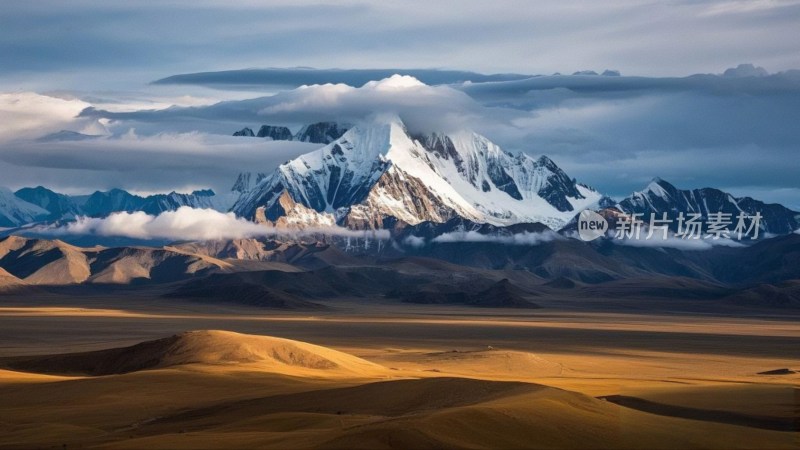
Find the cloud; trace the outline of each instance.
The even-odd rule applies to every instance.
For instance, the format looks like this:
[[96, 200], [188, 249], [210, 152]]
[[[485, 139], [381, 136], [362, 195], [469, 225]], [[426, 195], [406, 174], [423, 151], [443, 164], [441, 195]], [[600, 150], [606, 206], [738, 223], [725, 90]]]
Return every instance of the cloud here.
[[105, 218], [78, 217], [75, 222], [59, 226], [52, 226], [31, 230], [42, 234], [59, 235], [94, 235], [106, 237], [124, 237], [142, 240], [217, 240], [272, 236], [286, 236], [299, 237], [311, 235], [317, 235], [365, 238], [383, 240], [388, 239], [388, 231], [384, 230], [374, 231], [357, 231], [334, 227], [297, 230], [290, 230], [260, 225], [237, 217], [232, 213], [223, 213], [209, 209], [196, 209], [188, 207], [182, 207], [174, 211], [168, 211], [155, 216], [140, 212], [121, 212], [112, 214]]
[[91, 105], [83, 101], [75, 99], [67, 99], [38, 94], [33, 92], [16, 92], [12, 93], [0, 93], [0, 121], [3, 125], [0, 129], [0, 143], [13, 140], [39, 137], [66, 128], [91, 134], [105, 133], [105, 129], [97, 120], [90, 118], [76, 119], [80, 112]]
[[81, 194], [100, 189], [121, 188], [143, 192], [168, 192], [174, 190], [185, 192], [202, 188], [211, 188], [222, 194], [230, 189], [238, 173], [243, 171], [270, 172], [279, 164], [319, 147], [315, 144], [215, 135], [203, 133], [163, 133], [151, 136], [140, 136], [131, 130], [123, 135], [89, 140], [44, 142], [22, 141], [0, 147], [0, 171], [3, 175], [2, 184], [16, 188], [33, 185], [43, 185], [58, 191]]
[[800, 130], [794, 125], [796, 113], [800, 108], [800, 71], [792, 71], [766, 76], [734, 77], [703, 75], [680, 78], [577, 76], [538, 77], [526, 80], [463, 86], [462, 90], [487, 106], [528, 112], [526, 116], [512, 119], [512, 126], [496, 125], [484, 131], [507, 150], [549, 155], [571, 176], [599, 188], [608, 195], [619, 197], [640, 189], [654, 176], [661, 176], [684, 188], [716, 187], [748, 194], [737, 187], [752, 187], [765, 194], [764, 200], [779, 201], [785, 198], [771, 197], [771, 191], [800, 188], [796, 175], [800, 170], [800, 161], [796, 157], [796, 144], [800, 139]]
[[403, 245], [415, 248], [421, 248], [425, 246], [426, 242], [425, 238], [412, 235], [409, 235], [402, 241]]
[[81, 117], [100, 118], [129, 124], [134, 123], [159, 124], [181, 122], [190, 122], [197, 126], [202, 126], [206, 123], [230, 123], [229, 127], [265, 123], [302, 124], [320, 121], [359, 122], [377, 114], [390, 112], [401, 116], [409, 127], [414, 129], [446, 131], [485, 122], [508, 121], [507, 114], [502, 111], [489, 111], [464, 93], [447, 86], [428, 86], [409, 76], [395, 75], [385, 79], [367, 82], [362, 87], [354, 87], [344, 84], [329, 84], [304, 86], [270, 96], [238, 101], [227, 101], [208, 106], [125, 112], [113, 112], [89, 108], [81, 113]]
[[648, 239], [643, 235], [639, 238], [611, 239], [615, 244], [619, 245], [637, 247], [674, 248], [674, 249], [690, 251], [701, 250], [708, 250], [716, 246], [733, 247], [744, 247], [744, 244], [731, 239], [722, 238], [717, 240], [708, 238], [692, 239], [684, 239], [670, 236], [666, 239], [656, 237]]
[[[13, 145], [0, 145], [0, 173], [4, 174], [2, 184], [15, 188], [33, 185], [43, 185], [62, 192], [82, 194], [99, 189], [120, 188], [142, 192], [177, 191], [183, 192], [209, 187], [218, 192], [227, 192], [240, 171], [270, 172], [281, 163], [317, 148], [318, 144], [279, 142], [229, 136], [234, 131], [248, 125], [255, 129], [262, 124], [288, 124], [298, 129], [300, 125], [322, 120], [332, 120], [354, 123], [383, 112], [392, 112], [402, 115], [410, 129], [418, 131], [455, 129], [468, 125], [473, 119], [482, 122], [488, 114], [464, 93], [445, 86], [428, 86], [411, 77], [398, 76], [370, 82], [358, 88], [340, 84], [306, 86], [267, 97], [219, 102], [211, 105], [127, 111], [131, 98], [126, 98], [112, 111], [86, 110], [76, 118], [81, 108], [87, 108], [88, 102], [33, 95], [18, 97], [15, 109], [36, 112], [37, 127], [29, 127], [29, 134], [10, 133], [15, 136]], [[82, 123], [102, 123], [112, 135], [97, 139], [74, 141], [54, 139], [37, 140], [40, 136], [62, 129], [86, 131]], [[42, 98], [56, 105], [67, 104], [70, 108], [55, 116], [50, 112], [59, 110], [49, 105], [38, 109], [36, 105]], [[114, 104], [105, 98], [99, 100], [107, 104]]]
[[[697, 75], [688, 77], [544, 76], [521, 80], [467, 84], [462, 86], [428, 86], [403, 77], [369, 82], [358, 88], [343, 84], [311, 85], [256, 98], [230, 100], [204, 105], [138, 110], [119, 106], [113, 110], [87, 109], [68, 129], [79, 130], [81, 124], [103, 122], [108, 130], [119, 136], [85, 144], [54, 143], [46, 146], [26, 143], [0, 148], [0, 171], [7, 175], [6, 182], [20, 186], [40, 179], [74, 189], [79, 184], [93, 188], [122, 187], [152, 191], [208, 187], [225, 190], [238, 170], [254, 167], [267, 172], [280, 163], [312, 148], [269, 146], [262, 141], [212, 136], [267, 123], [293, 126], [321, 120], [356, 122], [381, 111], [398, 113], [413, 131], [449, 131], [456, 128], [472, 128], [512, 152], [525, 152], [532, 156], [547, 154], [570, 175], [618, 199], [640, 189], [657, 175], [683, 188], [715, 187], [796, 208], [800, 160], [794, 156], [800, 133], [794, 121], [800, 106], [800, 72], [790, 71], [764, 76]], [[122, 141], [120, 136], [135, 127], [138, 141]], [[137, 163], [116, 148], [130, 148], [130, 154], [145, 157]], [[64, 119], [54, 118], [48, 129], [62, 128]], [[34, 168], [58, 168], [58, 172], [34, 173]], [[131, 167], [136, 176], [119, 171], [119, 167]], [[109, 166], [102, 177], [97, 177], [105, 164]]]
[[482, 234], [475, 231], [457, 231], [455, 232], [445, 233], [434, 238], [431, 242], [438, 243], [471, 242], [481, 242], [498, 243], [508, 245], [533, 246], [563, 238], [555, 232], [549, 231], [538, 233], [525, 232], [507, 235]]
[[387, 78], [395, 74], [411, 76], [429, 85], [435, 85], [474, 82], [501, 81], [527, 78], [531, 75], [515, 74], [493, 74], [489, 75], [466, 71], [434, 69], [318, 69], [301, 67], [294, 68], [243, 69], [212, 72], [200, 72], [174, 75], [154, 81], [155, 85], [197, 85], [230, 89], [283, 88], [294, 88], [302, 85], [345, 84], [354, 87], [361, 86], [371, 81]]
[[477, 0], [382, 2], [343, 1], [332, 3], [311, 0], [256, 2], [236, 2], [175, 0], [167, 2], [123, 2], [39, 0], [35, 2], [7, 1], [0, 22], [0, 77], [51, 79], [82, 86], [143, 83], [170, 74], [201, 70], [216, 71], [235, 67], [312, 66], [325, 67], [459, 67], [471, 70], [533, 73], [572, 72], [584, 69], [618, 68], [624, 73], [685, 74], [751, 61], [772, 69], [785, 69], [800, 64], [796, 50], [798, 7], [797, 1], [705, 1], [637, 2], [618, 0], [588, 3], [575, 0], [550, 0], [538, 2], [534, 9], [523, 0], [503, 0], [491, 3]]

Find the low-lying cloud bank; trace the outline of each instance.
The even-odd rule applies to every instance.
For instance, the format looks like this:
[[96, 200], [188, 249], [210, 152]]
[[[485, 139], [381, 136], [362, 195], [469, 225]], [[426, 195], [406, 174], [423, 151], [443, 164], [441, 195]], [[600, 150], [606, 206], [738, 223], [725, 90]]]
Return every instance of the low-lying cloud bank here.
[[140, 212], [118, 212], [104, 218], [79, 217], [76, 221], [64, 225], [35, 230], [43, 234], [58, 235], [94, 235], [106, 237], [124, 237], [143, 240], [188, 240], [195, 241], [235, 239], [276, 236], [300, 237], [321, 235], [328, 236], [358, 238], [366, 238], [384, 240], [389, 238], [389, 231], [355, 231], [338, 227], [310, 228], [299, 230], [290, 230], [262, 225], [237, 217], [232, 213], [223, 213], [209, 209], [197, 209], [189, 207], [182, 207], [176, 210], [164, 212], [156, 216]]
[[670, 236], [666, 239], [655, 237], [648, 239], [642, 237], [638, 239], [634, 238], [615, 239], [611, 240], [616, 244], [625, 246], [638, 247], [670, 248], [680, 250], [690, 251], [701, 250], [709, 250], [717, 246], [728, 247], [744, 247], [746, 242], [750, 241], [739, 242], [733, 239], [726, 238], [714, 239], [710, 238], [690, 239], [686, 239]]
[[[389, 230], [353, 230], [336, 226], [289, 229], [258, 224], [239, 217], [231, 212], [225, 213], [210, 209], [199, 209], [185, 206], [173, 211], [167, 211], [155, 216], [140, 212], [118, 212], [102, 218], [78, 217], [75, 221], [64, 224], [40, 226], [26, 230], [35, 234], [53, 237], [78, 236], [116, 237], [147, 241], [202, 241], [269, 237], [302, 239], [307, 237], [316, 238], [334, 237], [386, 241], [392, 238]], [[553, 231], [533, 232], [524, 232], [513, 234], [483, 234], [476, 231], [456, 231], [442, 234], [431, 239], [413, 235], [407, 236], [397, 243], [406, 248], [420, 248], [435, 244], [466, 243], [489, 243], [518, 246], [534, 246], [558, 240], [578, 239], [577, 235], [572, 234], [564, 236]], [[751, 242], [746, 240], [741, 242], [731, 239], [682, 239], [671, 235], [666, 239], [655, 237], [648, 240], [644, 237], [619, 239], [607, 238], [616, 245], [639, 247], [670, 248], [686, 251], [708, 250], [718, 246], [743, 247]]]
[[490, 234], [484, 234], [474, 231], [458, 231], [443, 234], [432, 239], [432, 243], [448, 243], [461, 242], [484, 243], [497, 243], [507, 245], [533, 246], [559, 239], [563, 239], [563, 237], [556, 233], [551, 231], [546, 231], [538, 233], [525, 232], [508, 235]]

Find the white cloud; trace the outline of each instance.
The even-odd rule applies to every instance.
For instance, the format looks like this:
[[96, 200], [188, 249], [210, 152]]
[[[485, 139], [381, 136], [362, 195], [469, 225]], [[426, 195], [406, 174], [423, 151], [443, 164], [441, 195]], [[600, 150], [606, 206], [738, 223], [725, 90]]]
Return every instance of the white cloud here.
[[75, 99], [66, 99], [28, 92], [18, 93], [0, 93], [0, 138], [0, 142], [38, 137], [64, 129], [91, 134], [104, 134], [105, 130], [96, 119], [88, 118], [76, 119], [80, 112], [91, 105], [83, 101]]
[[779, 8], [796, 3], [791, 1], [759, 0], [736, 0], [732, 1], [723, 1], [713, 2], [704, 9], [699, 11], [699, 16], [712, 16], [734, 14], [743, 14], [770, 10]]
[[314, 120], [332, 120], [357, 122], [378, 113], [392, 113], [400, 115], [408, 127], [415, 131], [450, 131], [486, 121], [493, 121], [499, 118], [486, 113], [485, 108], [464, 93], [448, 86], [429, 86], [410, 76], [394, 75], [386, 79], [369, 82], [360, 87], [353, 87], [343, 84], [330, 84], [305, 86], [278, 94], [268, 99], [268, 105], [257, 112], [262, 117], [283, 120], [291, 119], [308, 122]]
[[422, 237], [415, 236], [413, 235], [409, 235], [402, 241], [404, 245], [409, 246], [415, 248], [420, 248], [425, 246], [426, 240]]
[[410, 129], [420, 131], [451, 131], [471, 126], [497, 122], [508, 123], [513, 118], [524, 114], [517, 111], [486, 108], [461, 91], [447, 86], [429, 86], [410, 76], [395, 75], [385, 79], [367, 82], [362, 87], [353, 87], [346, 84], [322, 84], [306, 85], [273, 95], [238, 101], [227, 101], [208, 106], [125, 112], [113, 112], [101, 109], [84, 111], [83, 116], [109, 119], [124, 124], [134, 123], [164, 126], [168, 124], [193, 124], [197, 127], [217, 128], [223, 123], [230, 132], [245, 125], [252, 126], [259, 123], [288, 124], [305, 124], [320, 121], [359, 122], [376, 114], [389, 113], [400, 115]]
[[456, 232], [445, 233], [434, 238], [432, 242], [441, 243], [464, 242], [487, 242], [504, 244], [509, 245], [520, 245], [531, 246], [563, 238], [555, 232], [548, 231], [537, 233], [524, 232], [511, 235], [498, 235], [482, 234], [475, 231], [458, 231]]
[[223, 213], [208, 209], [195, 209], [187, 207], [182, 207], [177, 210], [162, 213], [157, 216], [149, 215], [143, 212], [123, 212], [115, 213], [105, 218], [80, 217], [74, 222], [52, 230], [54, 234], [121, 236], [139, 239], [177, 239], [200, 240], [227, 239], [264, 235], [265, 229], [254, 223], [238, 218], [232, 213]]
[[43, 234], [60, 235], [95, 235], [107, 237], [125, 237], [146, 240], [168, 239], [173, 240], [216, 240], [271, 236], [297, 236], [318, 235], [376, 239], [383, 240], [390, 238], [387, 230], [371, 231], [357, 231], [336, 227], [314, 228], [299, 230], [290, 230], [261, 225], [237, 217], [232, 213], [223, 213], [209, 209], [198, 209], [187, 207], [182, 207], [174, 211], [168, 211], [155, 216], [140, 212], [118, 212], [104, 218], [79, 217], [75, 222], [60, 226], [52, 226], [35, 230]]
[[743, 247], [746, 245], [731, 239], [727, 239], [723, 238], [719, 239], [704, 238], [698, 239], [684, 239], [670, 236], [666, 239], [655, 237], [647, 239], [643, 236], [637, 239], [635, 238], [615, 239], [611, 240], [616, 244], [625, 246], [640, 247], [671, 248], [681, 250], [685, 250], [689, 251], [696, 250], [708, 250], [716, 246], [733, 247]]

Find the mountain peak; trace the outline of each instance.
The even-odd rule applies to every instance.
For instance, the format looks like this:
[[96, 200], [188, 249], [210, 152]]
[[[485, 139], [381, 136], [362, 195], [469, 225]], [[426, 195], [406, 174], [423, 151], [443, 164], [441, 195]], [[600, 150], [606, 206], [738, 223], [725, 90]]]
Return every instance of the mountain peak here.
[[673, 193], [677, 191], [677, 189], [675, 186], [659, 177], [654, 177], [645, 189], [645, 190], [654, 194], [660, 197], [669, 197]]
[[240, 130], [233, 133], [233, 136], [256, 137], [252, 129], [248, 127], [245, 127]]
[[376, 227], [389, 219], [414, 225], [424, 221], [443, 222], [458, 217], [480, 223], [503, 225], [525, 222], [540, 222], [557, 229], [569, 221], [577, 210], [592, 206], [600, 197], [599, 193], [579, 186], [547, 157], [536, 160], [511, 155], [481, 135], [468, 130], [451, 133], [435, 133], [412, 137], [398, 115], [380, 115], [350, 129], [330, 144], [283, 164], [253, 191], [242, 195], [232, 210], [240, 216], [253, 218], [258, 208], [265, 212], [267, 220], [275, 221], [282, 208], [272, 208], [279, 202], [281, 193], [286, 192], [293, 201], [317, 212], [335, 214], [339, 224]]
[[737, 199], [732, 195], [715, 188], [707, 188], [687, 190], [679, 189], [661, 178], [654, 178], [643, 191], [635, 192], [629, 197], [622, 200], [616, 205], [619, 210], [629, 214], [637, 213], [642, 214], [646, 217], [653, 213], [659, 216], [665, 213], [675, 220], [679, 213], [688, 214], [698, 214], [704, 218], [708, 218], [711, 214], [722, 213], [729, 214], [734, 218], [741, 213], [753, 216], [757, 213], [761, 215], [760, 227], [762, 231], [778, 234], [787, 234], [800, 227], [800, 215], [784, 206], [776, 204], [769, 205], [757, 200], [746, 197]]
[[724, 71], [723, 76], [726, 77], [738, 78], [751, 77], [764, 77], [769, 75], [768, 71], [762, 67], [757, 67], [750, 63], [745, 64], [740, 64], [734, 68], [729, 68]]
[[557, 166], [549, 157], [545, 155], [541, 155], [540, 157], [536, 159], [536, 163], [539, 165], [549, 168], [557, 167]]
[[265, 138], [269, 138], [275, 141], [283, 141], [292, 140], [293, 138], [291, 131], [285, 126], [262, 125], [255, 137]]

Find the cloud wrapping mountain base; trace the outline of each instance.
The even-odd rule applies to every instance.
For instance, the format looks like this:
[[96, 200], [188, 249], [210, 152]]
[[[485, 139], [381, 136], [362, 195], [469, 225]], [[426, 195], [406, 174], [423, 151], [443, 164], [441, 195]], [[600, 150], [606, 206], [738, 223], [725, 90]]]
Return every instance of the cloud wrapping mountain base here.
[[[458, 231], [443, 234], [434, 238], [431, 242], [438, 243], [463, 242], [488, 242], [509, 245], [523, 245], [532, 246], [559, 239], [565, 239], [560, 235], [551, 231], [546, 231], [539, 233], [523, 232], [510, 235], [499, 235], [483, 234], [476, 231]], [[413, 246], [418, 246], [418, 241], [413, 240], [408, 242]]]
[[337, 227], [294, 229], [285, 229], [257, 224], [238, 217], [233, 213], [223, 213], [210, 209], [199, 209], [188, 207], [181, 207], [176, 210], [164, 212], [158, 215], [150, 215], [140, 211], [134, 212], [118, 212], [103, 218], [78, 217], [75, 221], [65, 225], [53, 226], [37, 230], [43, 234], [60, 235], [83, 235], [116, 236], [139, 239], [202, 240], [240, 239], [253, 237], [276, 236], [300, 237], [310, 235], [319, 235], [349, 237], [368, 237], [376, 239], [388, 239], [390, 232], [383, 230], [366, 232], [349, 230]]
[[716, 246], [733, 247], [744, 247], [745, 244], [732, 239], [713, 239], [709, 238], [695, 239], [683, 239], [675, 236], [671, 236], [667, 239], [653, 238], [647, 239], [643, 237], [636, 239], [637, 238], [614, 239], [613, 242], [619, 245], [635, 247], [670, 248], [681, 250], [709, 250]]
[[[32, 228], [37, 233], [48, 236], [86, 236], [121, 237], [146, 241], [209, 241], [266, 237], [292, 239], [328, 237], [371, 239], [383, 241], [392, 239], [391, 230], [352, 230], [337, 226], [297, 228], [286, 228], [254, 223], [231, 213], [222, 213], [216, 210], [192, 208], [184, 206], [174, 211], [167, 211], [157, 215], [151, 215], [140, 211], [114, 213], [104, 218], [78, 217], [75, 221], [64, 224]], [[553, 231], [504, 233], [486, 233], [467, 229], [444, 232], [430, 238], [410, 235], [399, 241], [404, 247], [420, 249], [430, 245], [460, 243], [488, 243], [511, 246], [536, 246], [551, 242], [578, 239], [570, 235], [562, 235]], [[679, 239], [671, 236], [668, 240], [654, 239], [610, 239], [613, 243], [621, 246], [667, 248], [689, 251], [696, 250], [709, 250], [717, 246], [732, 247], [744, 247], [744, 244], [727, 239], [719, 240], [704, 239], [694, 240]]]

